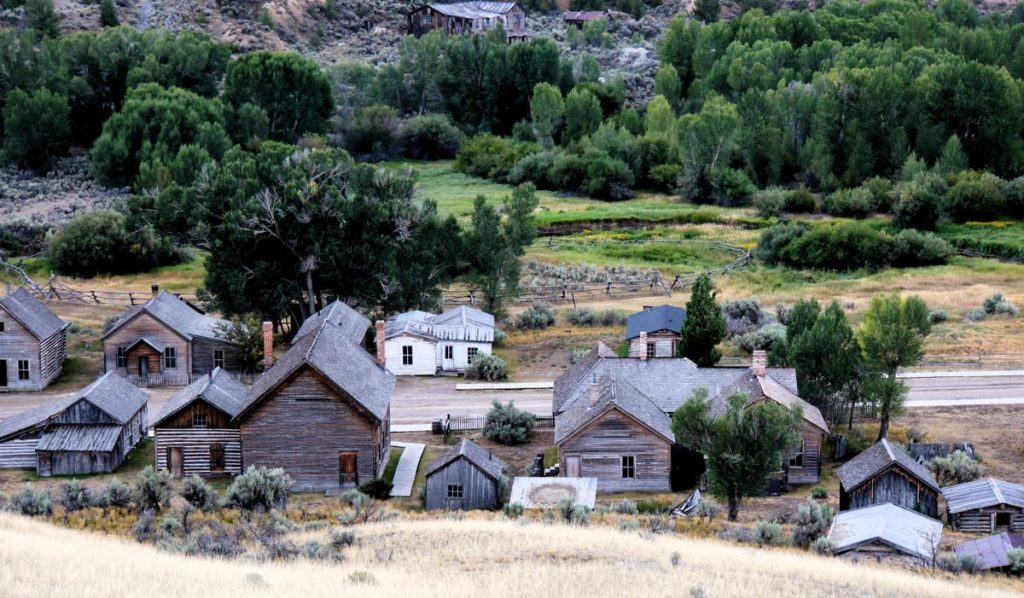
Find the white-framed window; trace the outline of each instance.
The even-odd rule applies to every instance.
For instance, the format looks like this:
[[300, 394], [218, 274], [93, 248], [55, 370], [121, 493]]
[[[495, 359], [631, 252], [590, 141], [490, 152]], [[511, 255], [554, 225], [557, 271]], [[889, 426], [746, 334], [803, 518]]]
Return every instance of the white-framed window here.
[[409, 345], [402, 345], [402, 364], [405, 366], [409, 366], [413, 365], [413, 346]]
[[454, 358], [454, 349], [452, 345], [446, 345], [444, 348], [444, 359], [450, 360]]
[[225, 354], [223, 349], [215, 349], [213, 352], [213, 365], [216, 369], [218, 367], [223, 368], [225, 360]]
[[172, 347], [166, 347], [164, 351], [164, 369], [171, 369], [176, 368], [176, 348]]
[[478, 354], [478, 348], [474, 347], [468, 347], [467, 350], [467, 363], [472, 364]]
[[204, 429], [209, 427], [208, 415], [204, 413], [193, 413], [191, 427]]
[[796, 452], [791, 455], [789, 461], [789, 467], [794, 468], [802, 468], [804, 463], [805, 440], [801, 439], [799, 446]]
[[464, 493], [462, 484], [449, 484], [447, 487], [447, 498], [452, 499], [460, 499], [464, 498]]
[[654, 358], [656, 355], [656, 342], [647, 341], [645, 349], [647, 358]]
[[127, 368], [127, 360], [126, 351], [124, 347], [116, 347], [115, 366], [118, 368]]
[[18, 372], [18, 380], [22, 381], [26, 381], [30, 379], [29, 360], [18, 360], [17, 364]]
[[636, 475], [636, 471], [635, 456], [630, 455], [621, 457], [621, 464], [622, 478], [627, 479], [635, 479]]

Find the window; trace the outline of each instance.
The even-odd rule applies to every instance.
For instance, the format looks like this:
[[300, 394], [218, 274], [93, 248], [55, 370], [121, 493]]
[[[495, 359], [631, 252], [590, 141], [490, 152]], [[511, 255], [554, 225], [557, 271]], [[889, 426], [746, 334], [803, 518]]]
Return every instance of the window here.
[[192, 421], [191, 428], [208, 428], [209, 424], [208, 415], [204, 413], [194, 413], [192, 417]]
[[220, 349], [213, 350], [213, 366], [216, 367], [223, 368], [225, 359], [224, 350]]
[[627, 479], [635, 479], [636, 475], [635, 456], [621, 456], [622, 478]]
[[18, 360], [17, 367], [18, 365], [18, 380], [26, 381], [30, 379], [29, 366], [29, 360]]
[[454, 352], [453, 346], [447, 344], [444, 348], [444, 359], [450, 360], [454, 358], [453, 356]]
[[225, 454], [224, 445], [220, 443], [212, 443], [209, 448], [210, 472], [220, 472], [225, 470]]
[[4, 332], [5, 330], [5, 325], [4, 321], [0, 321], [0, 333]]
[[467, 348], [467, 364], [472, 364], [476, 357], [478, 353], [478, 348], [474, 347]]
[[115, 366], [118, 368], [127, 368], [127, 359], [126, 352], [124, 347], [119, 347], [116, 349]]
[[407, 366], [413, 365], [413, 347], [408, 345], [402, 345], [402, 365]]
[[461, 499], [464, 497], [463, 488], [462, 484], [449, 484], [447, 487], [447, 498], [452, 499]]
[[656, 355], [656, 342], [646, 342], [646, 358], [654, 358]]
[[794, 468], [803, 468], [805, 445], [805, 441], [801, 440], [800, 444], [796, 452], [792, 454], [789, 460], [789, 467]]
[[164, 368], [169, 369], [176, 368], [176, 348], [172, 347], [166, 347], [164, 351]]

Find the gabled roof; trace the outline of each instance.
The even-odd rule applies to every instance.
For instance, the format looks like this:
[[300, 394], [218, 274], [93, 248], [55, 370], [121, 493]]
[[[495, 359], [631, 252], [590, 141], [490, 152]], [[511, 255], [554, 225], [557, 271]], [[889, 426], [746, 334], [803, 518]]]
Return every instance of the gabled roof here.
[[998, 480], [990, 477], [942, 488], [942, 492], [947, 504], [947, 512], [953, 514], [983, 508], [1003, 505], [1007, 505], [1024, 509], [1024, 485]]
[[147, 313], [190, 342], [195, 337], [217, 340], [222, 340], [217, 330], [218, 326], [231, 326], [229, 321], [208, 316], [198, 311], [187, 302], [164, 289], [156, 296], [143, 305], [129, 310], [123, 314], [103, 337], [104, 338], [112, 334], [125, 324], [141, 313]]
[[370, 320], [348, 305], [340, 300], [335, 300], [323, 309], [304, 321], [292, 341], [293, 344], [307, 334], [319, 328], [326, 322], [334, 325], [340, 328], [344, 336], [354, 343], [361, 344], [371, 324]]
[[835, 517], [828, 536], [835, 544], [836, 554], [853, 550], [862, 545], [879, 542], [906, 554], [930, 561], [936, 548], [933, 543], [941, 538], [943, 524], [939, 521], [902, 507], [888, 503], [838, 513]]
[[954, 548], [957, 555], [961, 557], [972, 557], [978, 569], [987, 570], [1006, 567], [1010, 565], [1007, 555], [1007, 550], [1024, 548], [1024, 536], [1006, 532], [997, 534], [959, 544]]
[[406, 334], [410, 334], [430, 340], [443, 341], [493, 342], [495, 325], [493, 316], [479, 310], [465, 306], [460, 306], [437, 315], [421, 311], [406, 312], [387, 319], [385, 331], [385, 339], [391, 339]]
[[311, 367], [367, 410], [377, 419], [382, 421], [387, 415], [395, 382], [395, 377], [376, 363], [375, 359], [360, 346], [350, 340], [340, 326], [324, 325], [305, 336], [289, 348], [281, 358], [255, 382], [246, 395], [244, 403], [238, 410], [238, 418], [267, 396], [290, 376], [304, 366]]
[[505, 464], [488, 451], [467, 439], [462, 438], [458, 446], [448, 450], [430, 464], [425, 471], [427, 477], [446, 466], [450, 463], [460, 458], [465, 458], [487, 475], [496, 481], [500, 480]]
[[113, 372], [108, 372], [102, 376], [74, 396], [79, 400], [86, 400], [109, 415], [121, 424], [127, 423], [147, 402], [149, 398], [147, 393]]
[[686, 318], [686, 309], [669, 305], [662, 305], [645, 309], [630, 315], [627, 321], [626, 339], [630, 340], [640, 336], [641, 332], [651, 333], [659, 331], [671, 331], [678, 334]]
[[137, 345], [141, 343], [148, 345], [157, 352], [162, 354], [164, 351], [165, 345], [158, 340], [147, 336], [143, 336], [135, 340], [125, 347], [125, 352], [129, 351]]
[[559, 444], [611, 409], [617, 409], [646, 427], [669, 443], [674, 443], [670, 417], [638, 390], [626, 381], [607, 376], [588, 388], [588, 392], [577, 398], [561, 413], [556, 417], [555, 443]]
[[0, 306], [27, 329], [31, 334], [41, 341], [50, 337], [68, 327], [70, 323], [60, 319], [42, 303], [21, 286], [0, 298]]
[[848, 493], [890, 466], [896, 464], [908, 473], [937, 492], [941, 490], [929, 470], [917, 462], [904, 451], [893, 445], [886, 439], [882, 439], [840, 467], [837, 472], [842, 486]]
[[483, 18], [492, 18], [496, 16], [506, 14], [516, 6], [516, 2], [467, 1], [466, 1], [447, 4], [437, 3], [429, 3], [428, 5], [436, 11], [444, 15], [470, 19]]
[[799, 406], [802, 411], [804, 420], [811, 423], [827, 434], [829, 427], [819, 408], [803, 400], [771, 376], [756, 376], [761, 391], [764, 396], [790, 409], [795, 406]]
[[155, 426], [177, 413], [197, 400], [203, 400], [232, 418], [237, 415], [246, 398], [247, 388], [240, 382], [225, 372], [218, 366], [210, 373], [199, 378], [191, 384], [173, 395], [164, 405], [152, 424]]
[[41, 437], [36, 449], [38, 451], [104, 452], [113, 450], [123, 430], [121, 426], [73, 425], [58, 425], [49, 430]]
[[65, 395], [49, 403], [41, 405], [17, 414], [3, 419], [0, 423], [0, 442], [11, 436], [17, 435], [44, 424], [50, 419], [81, 399], [76, 395]]

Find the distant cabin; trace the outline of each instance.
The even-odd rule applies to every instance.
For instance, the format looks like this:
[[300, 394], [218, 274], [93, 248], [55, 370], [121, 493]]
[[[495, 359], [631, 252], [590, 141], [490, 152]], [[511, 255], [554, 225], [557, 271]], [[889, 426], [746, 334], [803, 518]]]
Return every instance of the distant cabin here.
[[629, 357], [663, 358], [676, 356], [678, 344], [681, 337], [681, 329], [686, 317], [685, 309], [669, 305], [649, 306], [629, 316], [627, 322], [626, 340], [629, 344]]
[[474, 33], [484, 33], [501, 25], [507, 33], [509, 41], [526, 38], [526, 18], [524, 10], [515, 2], [471, 1], [449, 3], [429, 3], [416, 7], [407, 13], [408, 31], [417, 37], [436, 30], [448, 35], [458, 35]]
[[890, 503], [885, 503], [838, 513], [834, 518], [828, 537], [834, 544], [834, 555], [854, 551], [865, 553], [901, 553], [931, 564], [943, 533], [943, 524], [938, 520]]
[[500, 506], [502, 498], [504, 463], [489, 452], [467, 439], [462, 439], [457, 447], [448, 450], [429, 465], [426, 470], [425, 509], [430, 510], [444, 509], [449, 510], [492, 510]]
[[992, 533], [1000, 531], [1008, 531], [1017, 534], [1024, 533], [1024, 485], [1009, 482], [992, 478], [985, 478], [942, 488], [941, 492], [946, 502], [946, 510], [949, 523], [958, 531], [973, 533]]
[[66, 355], [66, 330], [70, 323], [60, 319], [24, 288], [20, 287], [0, 298], [0, 391], [29, 391], [42, 390], [61, 374]]
[[934, 518], [938, 516], [938, 499], [940, 489], [929, 470], [884, 438], [843, 465], [837, 471], [840, 482], [840, 510], [844, 511], [886, 503], [892, 503]]
[[567, 11], [563, 16], [563, 21], [567, 27], [571, 26], [581, 30], [585, 24], [589, 22], [599, 21], [604, 20], [607, 24], [610, 20], [610, 16], [608, 12], [594, 11]]
[[209, 375], [205, 375], [171, 397], [154, 420], [155, 450], [156, 466], [158, 470], [166, 470], [174, 477], [181, 477], [195, 474], [204, 477], [231, 476], [240, 474], [242, 470], [242, 451], [239, 425], [233, 420], [246, 399], [247, 388], [224, 370], [216, 368]]
[[0, 468], [35, 468], [40, 477], [114, 472], [134, 447], [146, 437], [148, 394], [112, 373], [107, 373], [82, 390], [47, 404], [0, 421]]
[[491, 354], [495, 328], [494, 316], [468, 306], [460, 306], [439, 314], [416, 311], [407, 312], [390, 318], [383, 325], [383, 344], [378, 336], [378, 356], [383, 350], [385, 367], [394, 375], [434, 375], [440, 372], [463, 373], [478, 355]]

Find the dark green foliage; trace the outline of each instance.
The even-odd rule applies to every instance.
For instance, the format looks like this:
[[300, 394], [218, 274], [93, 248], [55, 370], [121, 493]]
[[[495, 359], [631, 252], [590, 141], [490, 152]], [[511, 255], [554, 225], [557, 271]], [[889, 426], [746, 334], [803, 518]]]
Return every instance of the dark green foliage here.
[[586, 164], [586, 175], [579, 189], [587, 194], [599, 199], [618, 200], [627, 199], [633, 196], [632, 188], [635, 181], [633, 173], [623, 161], [602, 152], [589, 152], [583, 158]]
[[870, 190], [863, 188], [845, 189], [834, 192], [825, 197], [823, 204], [823, 210], [829, 214], [836, 216], [859, 218], [863, 218], [871, 214], [876, 209], [875, 200]]
[[764, 230], [755, 253], [757, 257], [771, 264], [780, 263], [796, 268], [847, 271], [863, 268], [875, 269], [888, 265], [911, 267], [945, 263], [953, 251], [948, 243], [933, 235], [905, 230], [894, 237], [860, 222], [843, 222], [817, 225], [807, 230], [796, 224], [779, 224]]
[[3, 154], [5, 159], [18, 165], [42, 170], [47, 167], [52, 157], [66, 153], [70, 136], [69, 107], [66, 96], [52, 94], [47, 88], [40, 88], [30, 95], [19, 89], [12, 90], [7, 97], [3, 113], [4, 123]]
[[721, 357], [721, 353], [716, 347], [726, 336], [726, 325], [721, 311], [715, 299], [716, 294], [713, 288], [713, 283], [708, 275], [702, 274], [695, 283], [691, 291], [691, 297], [686, 306], [686, 320], [682, 327], [679, 348], [680, 355], [689, 359], [701, 367], [710, 367], [717, 363]]
[[720, 4], [719, 0], [696, 0], [693, 13], [694, 17], [705, 23], [715, 22], [719, 19], [720, 11]]
[[115, 27], [119, 25], [119, 21], [113, 0], [101, 0], [100, 13], [100, 24], [104, 27]]
[[257, 144], [262, 141], [267, 139], [269, 131], [269, 120], [265, 111], [260, 107], [251, 103], [245, 103], [227, 113], [228, 131], [232, 140], [237, 143], [248, 146]]
[[181, 497], [190, 505], [196, 509], [203, 511], [209, 511], [217, 508], [218, 502], [216, 493], [202, 478], [194, 474], [183, 478], [180, 493]]
[[250, 466], [245, 472], [235, 477], [225, 495], [225, 503], [229, 506], [241, 509], [245, 511], [261, 512], [284, 508], [292, 481], [283, 469]]
[[147, 228], [131, 231], [126, 229], [126, 219], [121, 213], [111, 211], [90, 212], [77, 217], [57, 231], [48, 242], [47, 255], [54, 268], [59, 272], [73, 276], [90, 277], [100, 273], [121, 273], [145, 271], [155, 266], [177, 262], [180, 257], [179, 251], [167, 241], [156, 237], [151, 229]]
[[754, 256], [767, 264], [772, 265], [782, 262], [782, 252], [789, 244], [803, 235], [807, 229], [804, 225], [797, 223], [782, 222], [771, 226], [764, 230], [759, 238], [757, 246], [753, 252]]
[[953, 253], [952, 248], [948, 242], [931, 233], [924, 233], [911, 229], [899, 231], [893, 238], [893, 253], [890, 262], [895, 267], [914, 267], [918, 266], [942, 264], [946, 263]]
[[947, 188], [941, 177], [930, 175], [921, 175], [908, 182], [902, 182], [896, 185], [893, 191], [893, 203], [892, 207], [894, 224], [901, 228], [910, 228], [922, 230], [934, 230], [938, 222], [943, 206], [944, 198]]
[[495, 399], [486, 417], [483, 434], [486, 438], [502, 444], [513, 445], [527, 443], [536, 424], [535, 416], [531, 413], [519, 410], [512, 401], [506, 404], [502, 404]]
[[965, 222], [969, 220], [980, 221], [989, 220], [1001, 213], [1005, 205], [1005, 201], [1000, 188], [1000, 182], [997, 177], [987, 174], [982, 174], [974, 176], [969, 175], [961, 176], [957, 183], [951, 187], [946, 195], [944, 204], [945, 212], [953, 222]]
[[378, 500], [386, 500], [390, 498], [393, 484], [382, 478], [377, 478], [359, 486], [359, 491], [372, 498]]
[[812, 325], [806, 329], [803, 314], [794, 318], [791, 326], [787, 326], [786, 356], [788, 364], [796, 368], [797, 382], [803, 399], [820, 409], [828, 422], [833, 426], [841, 420], [846, 406], [852, 407], [860, 397], [863, 373], [860, 351], [855, 335], [838, 303], [832, 302], [821, 314], [816, 316]]
[[34, 31], [41, 37], [46, 38], [56, 38], [60, 33], [60, 18], [54, 8], [53, 0], [25, 0], [24, 7], [24, 19], [25, 27]]
[[802, 185], [790, 191], [786, 199], [785, 208], [786, 211], [795, 213], [802, 212], [814, 212], [816, 207], [815, 197], [806, 186]]
[[262, 326], [261, 319], [252, 314], [245, 316], [236, 316], [231, 318], [227, 324], [216, 324], [215, 329], [215, 335], [238, 348], [237, 361], [240, 370], [244, 372], [256, 372], [263, 366], [264, 353]]
[[353, 120], [345, 131], [345, 147], [354, 155], [363, 160], [376, 161], [397, 157], [401, 153], [399, 133], [400, 121], [398, 113], [394, 108], [384, 105], [371, 105], [362, 109]]
[[426, 115], [411, 118], [405, 121], [402, 128], [402, 142], [406, 156], [413, 159], [426, 160], [453, 159], [457, 154], [464, 136], [458, 128], [453, 125], [447, 116], [441, 115]]

